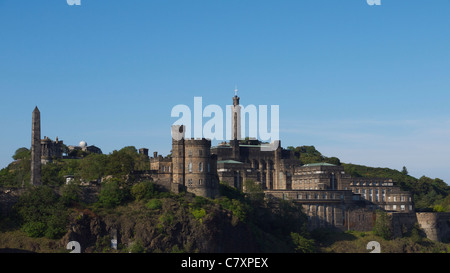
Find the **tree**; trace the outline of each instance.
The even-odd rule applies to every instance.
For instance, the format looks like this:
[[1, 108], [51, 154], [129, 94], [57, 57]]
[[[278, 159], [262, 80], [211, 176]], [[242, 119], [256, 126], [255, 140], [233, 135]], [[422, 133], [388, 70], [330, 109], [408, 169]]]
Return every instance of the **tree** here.
[[70, 183], [65, 185], [61, 188], [61, 201], [67, 206], [71, 205], [72, 203], [79, 202], [82, 191], [79, 185], [78, 185], [74, 183]]
[[31, 151], [28, 149], [24, 147], [17, 149], [12, 157], [15, 160], [30, 158], [31, 156]]
[[406, 167], [404, 165], [401, 172], [401, 173], [405, 175], [408, 175], [408, 172]]
[[297, 233], [291, 232], [291, 238], [294, 245], [295, 251], [297, 253], [313, 253], [315, 250], [315, 244], [314, 239], [308, 239], [304, 237]]
[[14, 211], [18, 214], [22, 230], [26, 232], [29, 237], [41, 237], [43, 236], [54, 239], [61, 237], [66, 231], [66, 227], [68, 220], [68, 214], [66, 209], [60, 201], [58, 196], [49, 186], [41, 186], [39, 187], [33, 187], [29, 189], [23, 194], [19, 198], [18, 202], [14, 205]]
[[93, 180], [97, 180], [106, 175], [107, 170], [109, 162], [108, 157], [107, 155], [99, 154], [91, 154], [83, 158], [80, 162], [80, 175], [82, 179], [90, 181]]
[[244, 183], [245, 191], [251, 202], [255, 203], [256, 204], [260, 204], [263, 202], [264, 198], [264, 192], [260, 183], [257, 183], [252, 180], [246, 180]]
[[114, 208], [121, 204], [126, 200], [127, 194], [127, 190], [124, 185], [122, 188], [120, 184], [121, 184], [119, 179], [113, 178], [113, 179], [106, 181], [102, 186], [99, 195], [99, 203], [106, 208]]
[[390, 240], [392, 237], [392, 232], [390, 228], [390, 222], [387, 213], [383, 211], [378, 211], [376, 215], [376, 220], [373, 229], [374, 234], [381, 237], [386, 240]]
[[131, 193], [134, 198], [139, 201], [140, 200], [147, 200], [152, 198], [156, 196], [157, 192], [156, 193], [155, 187], [153, 183], [149, 181], [144, 181], [133, 185], [131, 189]]
[[130, 174], [134, 169], [135, 161], [129, 149], [124, 149], [117, 151], [115, 150], [109, 157], [109, 159], [107, 171], [108, 174], [118, 176]]

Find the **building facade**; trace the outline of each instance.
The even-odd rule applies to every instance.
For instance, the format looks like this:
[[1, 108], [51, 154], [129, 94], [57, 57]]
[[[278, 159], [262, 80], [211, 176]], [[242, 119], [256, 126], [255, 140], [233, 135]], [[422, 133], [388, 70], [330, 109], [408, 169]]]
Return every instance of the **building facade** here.
[[[219, 181], [240, 190], [245, 191], [245, 181], [251, 180], [259, 184], [264, 191], [267, 199], [276, 198], [293, 201], [301, 205], [308, 217], [310, 228], [325, 227], [336, 227], [342, 229], [370, 227], [374, 222], [374, 215], [377, 209], [389, 212], [414, 212], [414, 206], [411, 193], [403, 191], [391, 180], [382, 178], [352, 177], [344, 172], [344, 167], [326, 163], [316, 163], [303, 165], [293, 151], [282, 148], [280, 140], [270, 144], [263, 143], [254, 139], [242, 139], [240, 126], [241, 114], [239, 102], [240, 98], [235, 94], [231, 111], [232, 139], [211, 148], [211, 140], [201, 139], [185, 139], [184, 132], [184, 126], [172, 126], [172, 136], [177, 135], [172, 141], [172, 156], [166, 158], [154, 156], [150, 161], [152, 170], [157, 171], [160, 179], [171, 185], [172, 191], [177, 192], [184, 190], [203, 196], [212, 197], [217, 196]], [[275, 149], [261, 149], [265, 145], [271, 145]]]

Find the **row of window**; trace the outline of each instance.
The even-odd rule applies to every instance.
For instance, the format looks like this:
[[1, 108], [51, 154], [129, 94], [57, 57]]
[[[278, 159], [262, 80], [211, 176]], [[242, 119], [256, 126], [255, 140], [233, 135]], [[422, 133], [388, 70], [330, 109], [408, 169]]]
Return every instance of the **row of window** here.
[[308, 179], [298, 180], [294, 180], [294, 185], [296, 184], [311, 183], [316, 183], [320, 180], [316, 178], [314, 179]]
[[393, 182], [350, 182], [350, 185], [353, 186], [393, 186]]
[[[187, 187], [192, 187], [194, 184], [193, 179], [188, 179], [187, 185], [189, 186]], [[203, 180], [201, 179], [199, 179], [197, 185], [201, 185], [203, 184]]]
[[[380, 196], [379, 192], [380, 193], [378, 189], [373, 190], [371, 189], [368, 190], [364, 189], [355, 189], [355, 193], [360, 194], [365, 198], [363, 199], [369, 199], [367, 200], [372, 201], [379, 202], [381, 197], [381, 202], [384, 202], [386, 199], [386, 190], [384, 189], [381, 190], [381, 196]], [[400, 198], [397, 198], [397, 196], [388, 196], [387, 201], [390, 202], [397, 202], [398, 200], [397, 199], [401, 199], [399, 201], [404, 202], [405, 202], [407, 199], [410, 203], [412, 200], [410, 196], [405, 196], [401, 195]], [[366, 197], [368, 196], [369, 198]], [[375, 196], [375, 201], [374, 199]]]
[[[397, 205], [392, 205], [392, 209], [391, 208], [391, 206], [390, 205], [386, 205], [385, 208], [385, 210], [397, 210]], [[406, 210], [406, 206], [404, 205], [400, 205], [400, 209], [401, 211], [405, 211]], [[413, 207], [412, 209], [412, 205], [409, 205], [409, 210], [412, 211]]]
[[[298, 193], [297, 195], [297, 199], [324, 199], [322, 200], [331, 199], [339, 199], [343, 200], [344, 199], [344, 195], [343, 194], [339, 194], [331, 193], [330, 194], [326, 193], [321, 194], [317, 193], [311, 194], [313, 193]], [[287, 199], [287, 196], [286, 197]]]
[[[205, 170], [204, 171], [204, 166], [203, 162], [199, 162], [198, 167], [198, 172], [204, 172]], [[189, 162], [188, 165], [188, 172], [191, 173], [193, 172], [193, 166], [192, 162]], [[210, 171], [210, 163], [207, 163], [207, 169], [206, 169], [209, 174]], [[180, 164], [180, 168], [182, 168], [183, 167], [181, 163]]]

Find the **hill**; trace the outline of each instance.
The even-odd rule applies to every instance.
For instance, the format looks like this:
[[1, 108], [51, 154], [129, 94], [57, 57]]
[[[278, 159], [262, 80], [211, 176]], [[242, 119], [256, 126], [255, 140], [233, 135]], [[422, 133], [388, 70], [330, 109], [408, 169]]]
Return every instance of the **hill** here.
[[[332, 233], [318, 230], [311, 233], [306, 230], [306, 217], [300, 208], [286, 201], [270, 202], [261, 198], [261, 189], [252, 185], [252, 191], [246, 194], [225, 185], [220, 185], [221, 197], [216, 199], [197, 197], [187, 193], [174, 194], [160, 189], [150, 181], [131, 181], [125, 178], [131, 171], [140, 170], [148, 165], [133, 147], [126, 147], [107, 155], [90, 155], [74, 160], [58, 160], [45, 165], [42, 170], [43, 186], [36, 188], [25, 187], [16, 204], [7, 215], [0, 216], [0, 251], [67, 252], [65, 244], [70, 240], [79, 241], [84, 252], [257, 252], [265, 253], [282, 252], [347, 252], [365, 252], [364, 243], [369, 238], [381, 240], [371, 233]], [[343, 163], [338, 158], [324, 156], [312, 146], [288, 147], [295, 152], [303, 164], [325, 162], [343, 166], [346, 172], [356, 177], [385, 177], [395, 180], [403, 189], [413, 192], [417, 208], [450, 212], [449, 186], [439, 178], [432, 179], [424, 176], [419, 178], [412, 177], [405, 171]], [[18, 150], [14, 156], [15, 161], [0, 171], [0, 187], [21, 188], [29, 182], [29, 151], [23, 148]], [[384, 242], [390, 252], [412, 251], [437, 252], [447, 251], [447, 246], [425, 240], [407, 237]], [[74, 184], [65, 185], [64, 176], [69, 174], [86, 181], [109, 177], [97, 188], [98, 194], [93, 200], [91, 189]], [[117, 234], [119, 241], [118, 249], [111, 249], [112, 234]]]

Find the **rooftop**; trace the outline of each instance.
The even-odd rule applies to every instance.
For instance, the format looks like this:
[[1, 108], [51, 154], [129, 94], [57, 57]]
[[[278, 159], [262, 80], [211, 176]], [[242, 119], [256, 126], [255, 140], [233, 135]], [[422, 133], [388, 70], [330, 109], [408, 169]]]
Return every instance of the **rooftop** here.
[[243, 164], [243, 163], [238, 161], [232, 160], [223, 160], [221, 161], [217, 161], [218, 165], [219, 163], [232, 164]]
[[322, 162], [320, 163], [312, 163], [303, 165], [302, 167], [320, 166], [338, 166], [333, 164]]

